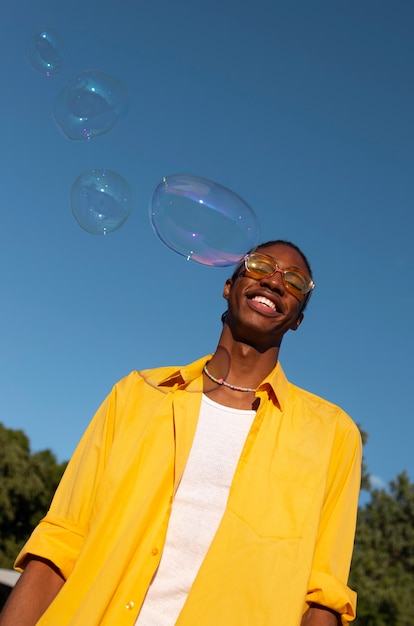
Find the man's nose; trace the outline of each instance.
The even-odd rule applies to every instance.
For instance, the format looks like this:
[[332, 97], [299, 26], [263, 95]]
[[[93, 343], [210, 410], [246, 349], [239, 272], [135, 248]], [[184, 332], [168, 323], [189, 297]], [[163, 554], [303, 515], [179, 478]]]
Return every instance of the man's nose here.
[[280, 292], [285, 292], [285, 286], [283, 278], [283, 273], [281, 269], [277, 268], [275, 272], [270, 276], [265, 277], [260, 281], [262, 285], [267, 285], [270, 289], [279, 291]]

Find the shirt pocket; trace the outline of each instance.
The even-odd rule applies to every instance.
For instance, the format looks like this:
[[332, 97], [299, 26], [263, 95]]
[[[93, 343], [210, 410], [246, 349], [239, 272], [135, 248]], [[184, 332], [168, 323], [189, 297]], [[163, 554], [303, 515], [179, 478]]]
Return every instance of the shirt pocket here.
[[309, 526], [317, 524], [320, 514], [321, 505], [319, 492], [315, 487], [309, 477], [303, 476], [294, 478], [283, 476], [279, 477], [271, 474], [267, 480], [263, 477], [254, 485], [243, 485], [241, 481], [230, 495], [227, 508], [247, 524], [260, 538], [301, 539], [309, 530]]

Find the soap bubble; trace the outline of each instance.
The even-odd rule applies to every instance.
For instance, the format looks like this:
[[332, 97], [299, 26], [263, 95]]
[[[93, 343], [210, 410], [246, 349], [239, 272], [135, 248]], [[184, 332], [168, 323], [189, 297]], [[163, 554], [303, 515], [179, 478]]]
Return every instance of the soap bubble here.
[[128, 218], [131, 210], [131, 190], [126, 180], [118, 174], [112, 171], [103, 169], [93, 169], [80, 175], [73, 184], [71, 192], [71, 206], [74, 217], [78, 224], [86, 231], [93, 234], [105, 235], [120, 228]]
[[27, 43], [26, 48], [26, 59], [30, 66], [37, 71], [48, 76], [61, 72], [63, 67], [62, 45], [62, 41], [58, 32], [52, 28], [48, 27], [43, 27], [35, 30]]
[[165, 177], [155, 189], [150, 205], [150, 219], [156, 234], [165, 245], [186, 258], [208, 266], [229, 266], [237, 263], [245, 252], [259, 243], [260, 227], [258, 219], [252, 208], [238, 195], [219, 184], [197, 176], [180, 174]]
[[54, 109], [54, 117], [61, 130], [71, 140], [89, 140], [93, 137], [107, 132], [113, 128], [121, 117], [127, 113], [129, 101], [127, 89], [119, 80], [99, 70], [88, 70], [77, 75], [66, 85], [57, 98]]

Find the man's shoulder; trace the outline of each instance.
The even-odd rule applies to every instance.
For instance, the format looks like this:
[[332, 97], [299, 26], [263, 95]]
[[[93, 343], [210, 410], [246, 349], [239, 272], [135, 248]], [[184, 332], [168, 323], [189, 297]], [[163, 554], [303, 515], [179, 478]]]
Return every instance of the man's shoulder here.
[[160, 366], [162, 367], [157, 367], [139, 370], [133, 370], [117, 382], [116, 386], [123, 388], [134, 387], [138, 385], [148, 385], [151, 387], [158, 387], [160, 383], [167, 379], [176, 373], [180, 371], [181, 366]]
[[164, 391], [178, 383], [179, 384], [191, 380], [201, 374], [203, 366], [209, 356], [203, 356], [195, 361], [184, 365], [171, 365], [135, 370], [132, 371], [116, 384], [120, 387], [127, 388], [146, 385], [153, 388], [158, 388], [163, 387]]
[[310, 414], [321, 416], [325, 420], [333, 420], [352, 430], [354, 429], [358, 430], [358, 428], [354, 421], [345, 410], [333, 402], [325, 398], [300, 387], [289, 382], [290, 391], [292, 396], [305, 405]]

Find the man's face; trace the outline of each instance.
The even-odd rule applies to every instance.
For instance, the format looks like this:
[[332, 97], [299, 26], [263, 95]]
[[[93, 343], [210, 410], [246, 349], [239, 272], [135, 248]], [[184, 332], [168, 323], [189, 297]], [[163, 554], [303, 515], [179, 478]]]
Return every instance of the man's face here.
[[[238, 277], [232, 282], [230, 278], [226, 283], [223, 296], [228, 302], [228, 312], [226, 320], [232, 330], [233, 334], [241, 340], [266, 345], [279, 345], [283, 336], [289, 329], [296, 330], [303, 319], [302, 309], [306, 296], [294, 293], [286, 288], [281, 273], [278, 271], [271, 276], [258, 279], [251, 278], [242, 270]], [[275, 244], [264, 248], [259, 248], [255, 251], [273, 257], [281, 269], [295, 268], [309, 275], [306, 265], [301, 255], [294, 249], [284, 244]]]

